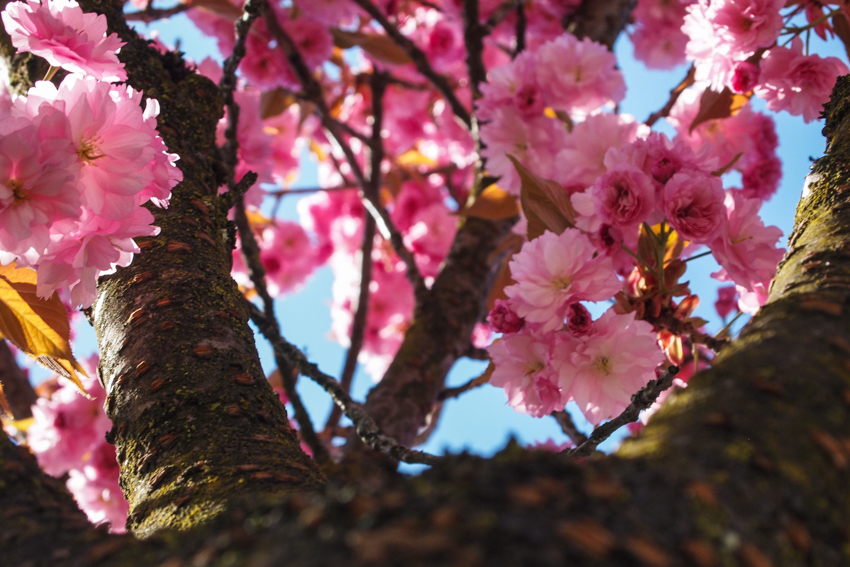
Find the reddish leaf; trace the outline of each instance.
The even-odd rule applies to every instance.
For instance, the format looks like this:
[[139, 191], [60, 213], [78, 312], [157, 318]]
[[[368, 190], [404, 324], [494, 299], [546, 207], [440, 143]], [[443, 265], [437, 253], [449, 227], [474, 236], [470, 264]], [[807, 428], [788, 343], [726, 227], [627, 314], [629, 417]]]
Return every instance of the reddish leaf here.
[[577, 213], [573, 208], [568, 194], [559, 183], [538, 176], [527, 169], [514, 156], [508, 155], [515, 167], [521, 179], [521, 202], [523, 211], [528, 221], [527, 236], [529, 240], [539, 237], [547, 230], [560, 235], [567, 228], [573, 228]]
[[519, 207], [517, 202], [517, 198], [496, 185], [490, 185], [479, 194], [471, 206], [458, 212], [460, 216], [468, 216], [482, 218], [492, 220], [498, 220], [513, 217], [519, 215]]
[[335, 29], [331, 29], [334, 39], [334, 44], [342, 49], [347, 49], [355, 46], [359, 47], [380, 61], [388, 64], [401, 65], [413, 62], [405, 51], [390, 38], [383, 34], [370, 34], [359, 32], [352, 32]]

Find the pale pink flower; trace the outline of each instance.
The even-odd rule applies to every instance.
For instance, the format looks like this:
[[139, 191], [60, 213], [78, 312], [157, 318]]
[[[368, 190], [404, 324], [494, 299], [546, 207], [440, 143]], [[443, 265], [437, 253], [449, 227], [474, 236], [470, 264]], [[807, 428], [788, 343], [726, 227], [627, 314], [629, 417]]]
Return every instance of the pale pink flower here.
[[479, 116], [484, 120], [489, 120], [494, 109], [506, 105], [514, 105], [523, 117], [527, 119], [542, 114], [546, 105], [544, 95], [537, 81], [536, 70], [537, 62], [535, 52], [529, 51], [523, 51], [517, 57], [507, 64], [490, 70], [488, 74], [489, 81], [481, 85], [481, 90], [484, 96], [477, 102]]
[[506, 392], [509, 405], [519, 412], [528, 414], [534, 417], [542, 417], [556, 410], [562, 410], [570, 396], [559, 384], [557, 371], [551, 365], [553, 344], [552, 335], [538, 335], [522, 331], [518, 333], [507, 335], [487, 348], [495, 367], [489, 383], [494, 386], [503, 388]]
[[666, 184], [663, 190], [661, 207], [670, 225], [686, 240], [698, 243], [705, 243], [711, 240], [717, 233], [725, 219], [726, 211], [724, 204], [724, 194], [721, 181], [716, 177], [702, 173], [689, 173], [681, 172], [674, 175]]
[[635, 58], [643, 62], [649, 69], [670, 69], [685, 62], [685, 47], [689, 39], [681, 30], [686, 12], [686, 7], [693, 1], [640, 0], [633, 13], [635, 21], [634, 29], [630, 35], [634, 48]]
[[493, 114], [493, 120], [481, 127], [481, 139], [487, 146], [481, 153], [487, 160], [488, 173], [500, 177], [499, 186], [512, 194], [519, 195], [521, 182], [513, 164], [506, 156], [511, 155], [531, 171], [544, 178], [551, 179], [556, 173], [556, 156], [561, 148], [565, 147], [567, 134], [564, 128], [558, 121], [542, 116], [526, 121], [515, 108], [506, 106], [497, 109]]
[[634, 313], [622, 315], [616, 314], [613, 308], [607, 311], [594, 323], [590, 333], [576, 340], [560, 345], [553, 354], [553, 364], [559, 368], [559, 382], [562, 388], [570, 390], [574, 399], [587, 419], [595, 425], [606, 419], [616, 416], [630, 403], [631, 396], [655, 377], [655, 368], [665, 360], [665, 355], [658, 347], [652, 325], [646, 322], [634, 320]]
[[452, 245], [457, 228], [457, 219], [442, 202], [436, 202], [419, 210], [413, 217], [411, 225], [403, 235], [405, 246], [412, 252], [423, 276], [427, 278], [437, 276], [441, 264]]
[[755, 90], [757, 96], [766, 100], [768, 108], [775, 111], [785, 110], [794, 115], [802, 115], [805, 122], [810, 122], [819, 118], [823, 106], [829, 99], [837, 77], [849, 73], [848, 68], [841, 60], [835, 57], [822, 58], [817, 55], [803, 55], [803, 41], [797, 36], [789, 48], [778, 46], [770, 50], [762, 61], [760, 83]]
[[742, 286], [736, 286], [737, 290], [740, 294], [737, 306], [739, 310], [750, 315], [755, 315], [763, 305], [767, 302], [769, 294], [770, 281], [754, 284], [752, 291]]
[[537, 78], [549, 105], [556, 109], [569, 112], [582, 111], [589, 112], [607, 104], [620, 102], [625, 97], [625, 85], [622, 74], [616, 67], [616, 58], [605, 46], [586, 38], [580, 41], [573, 34], [565, 33], [560, 37], [541, 46], [537, 52]]
[[655, 208], [656, 192], [652, 179], [642, 171], [633, 165], [624, 162], [618, 164], [607, 173], [598, 179], [591, 189], [591, 193], [596, 213], [603, 223], [622, 229], [632, 228], [646, 220]]
[[78, 217], [80, 213], [81, 195], [77, 185], [80, 170], [68, 130], [67, 120], [61, 112], [45, 108], [45, 115], [37, 126], [24, 118], [8, 117], [0, 121], [0, 248], [11, 254], [22, 254], [30, 250], [39, 255], [48, 243], [50, 225], [59, 220]]
[[101, 438], [90, 450], [89, 457], [82, 467], [71, 469], [66, 485], [80, 507], [86, 514], [90, 522], [94, 524], [109, 523], [111, 533], [124, 533], [129, 506], [119, 485], [119, 466], [117, 461], [115, 447]]
[[756, 199], [747, 199], [735, 192], [728, 192], [725, 201], [727, 212], [727, 222], [723, 223], [720, 233], [708, 246], [723, 269], [710, 275], [721, 281], [732, 281], [750, 291], [755, 290], [754, 285], [770, 280], [775, 273], [777, 264], [783, 255], [783, 250], [775, 246], [783, 232], [776, 226], [765, 226], [758, 214], [762, 202]]
[[785, 0], [701, 0], [696, 4], [690, 6], [682, 30], [689, 38], [686, 51], [688, 59], [695, 61], [697, 81], [709, 81], [712, 90], [719, 91], [729, 84], [737, 62], [745, 60], [760, 48], [768, 47], [774, 43], [782, 28], [783, 22], [780, 11], [785, 5]]
[[510, 263], [511, 275], [517, 283], [504, 289], [515, 312], [529, 322], [541, 324], [544, 333], [563, 327], [566, 307], [577, 301], [602, 301], [610, 298], [623, 286], [614, 273], [610, 258], [603, 256], [594, 257], [595, 249], [588, 238], [575, 229], [567, 229], [560, 236], [548, 231], [541, 236], [524, 244], [520, 252], [515, 255]]
[[124, 44], [115, 33], [106, 36], [107, 22], [105, 15], [83, 12], [75, 0], [47, 0], [43, 3], [33, 0], [25, 2], [13, 2], [8, 4], [2, 13], [2, 20], [14, 46], [21, 52], [30, 52], [47, 60], [52, 66], [61, 67], [73, 73], [83, 73], [102, 81], [115, 82], [128, 80], [123, 64], [118, 61], [117, 52]]
[[341, 23], [348, 23], [357, 13], [357, 5], [349, 0], [295, 0], [294, 5], [308, 17], [322, 23], [334, 27]]
[[606, 173], [605, 156], [610, 149], [622, 147], [636, 140], [644, 132], [645, 127], [638, 124], [633, 116], [626, 114], [616, 114], [601, 112], [588, 116], [584, 121], [577, 123], [567, 135], [564, 143], [565, 147], [558, 152], [555, 161], [557, 165], [552, 178], [562, 184], [570, 192], [582, 191], [593, 184], [602, 175]]
[[278, 221], [273, 225], [266, 227], [262, 232], [260, 258], [266, 272], [269, 292], [275, 297], [287, 292], [298, 290], [312, 273], [318, 265], [319, 253], [302, 227], [296, 223], [285, 221]]
[[522, 327], [525, 321], [512, 310], [508, 301], [496, 298], [494, 307], [488, 314], [487, 320], [495, 331], [501, 333], [517, 333]]

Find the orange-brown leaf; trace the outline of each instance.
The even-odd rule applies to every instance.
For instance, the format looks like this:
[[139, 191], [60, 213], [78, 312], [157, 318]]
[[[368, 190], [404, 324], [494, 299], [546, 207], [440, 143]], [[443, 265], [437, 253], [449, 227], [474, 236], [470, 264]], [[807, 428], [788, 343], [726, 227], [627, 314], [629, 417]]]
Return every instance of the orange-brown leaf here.
[[396, 65], [411, 63], [412, 61], [405, 51], [386, 35], [369, 33], [345, 31], [337, 29], [331, 29], [334, 39], [334, 44], [338, 47], [345, 49], [358, 46], [381, 62]]
[[528, 221], [527, 236], [529, 240], [539, 237], [547, 230], [560, 235], [567, 228], [573, 228], [575, 219], [577, 215], [571, 204], [569, 195], [559, 183], [538, 176], [527, 169], [514, 156], [508, 155], [515, 167], [521, 179], [521, 202], [523, 211]]
[[192, 0], [192, 5], [227, 19], [234, 21], [234, 22], [242, 16], [243, 10], [227, 0]]
[[37, 276], [34, 270], [27, 268], [19, 269], [12, 263], [6, 266], [0, 266], [0, 333], [19, 349], [53, 371], [70, 380], [85, 394], [78, 372], [85, 376], [85, 371], [74, 358], [69, 342], [70, 326], [67, 311], [55, 293], [50, 299], [45, 300], [38, 297], [36, 291]]
[[832, 21], [833, 29], [835, 33], [841, 40], [849, 57], [850, 57], [850, 22], [848, 22], [848, 17], [844, 12], [840, 12], [833, 16]]
[[490, 185], [480, 193], [471, 206], [458, 212], [460, 216], [468, 216], [482, 218], [492, 220], [498, 220], [513, 217], [519, 215], [519, 206], [517, 202], [517, 198], [496, 185]]
[[720, 92], [707, 89], [703, 92], [700, 101], [700, 108], [689, 128], [689, 133], [693, 131], [699, 125], [709, 120], [726, 118], [735, 115], [744, 105], [745, 107], [753, 93], [739, 94], [734, 93], [727, 87]]

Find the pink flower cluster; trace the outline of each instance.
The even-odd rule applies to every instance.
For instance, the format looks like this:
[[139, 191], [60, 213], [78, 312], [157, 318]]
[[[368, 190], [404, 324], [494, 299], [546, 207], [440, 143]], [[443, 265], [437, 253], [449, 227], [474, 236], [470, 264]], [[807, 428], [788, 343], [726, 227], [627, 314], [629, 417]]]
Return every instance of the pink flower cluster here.
[[[688, 37], [686, 51], [688, 59], [694, 61], [696, 81], [706, 83], [712, 90], [720, 92], [726, 86], [739, 93], [754, 91], [756, 95], [766, 100], [770, 109], [777, 111], [784, 110], [794, 115], [802, 115], [806, 123], [817, 119], [823, 105], [828, 99], [837, 77], [848, 73], [848, 68], [839, 58], [804, 54], [802, 38], [795, 34], [790, 48], [775, 44], [783, 27], [782, 9], [786, 6], [785, 0], [700, 0], [689, 7], [682, 30]], [[807, 2], [806, 14], [810, 21], [823, 13], [822, 6]], [[825, 37], [828, 20], [815, 28], [819, 35]]]
[[[48, 398], [39, 398], [33, 408], [34, 421], [27, 431], [27, 441], [42, 468], [51, 475], [58, 476], [69, 473], [67, 486], [92, 523], [109, 523], [112, 532], [123, 533], [129, 506], [118, 484], [119, 469], [114, 446], [106, 442], [105, 435], [112, 427], [112, 423], [104, 413], [102, 401], [105, 397], [105, 392], [96, 378], [82, 378], [83, 385], [93, 400], [84, 398], [74, 385], [61, 381]], [[96, 375], [97, 355], [82, 363], [91, 377]]]
[[128, 87], [116, 86], [98, 79], [127, 78], [113, 51], [121, 44], [114, 35], [105, 38], [105, 17], [82, 13], [74, 1], [8, 5], [3, 14], [4, 24], [21, 49], [31, 50], [68, 69], [90, 75], [68, 75], [58, 87], [47, 81], [38, 82], [26, 95], [6, 104], [9, 110], [0, 120], [0, 260], [38, 268], [38, 294], [47, 297], [60, 288], [70, 288], [73, 305], [91, 306], [96, 295], [95, 284], [99, 274], [130, 263], [137, 249], [133, 238], [156, 234], [152, 214], [140, 205], [148, 201], [165, 207], [172, 188], [182, 179], [182, 173], [174, 166], [177, 156], [168, 152], [156, 129], [159, 106], [153, 98], [143, 102], [141, 94]]
[[500, 186], [513, 193], [519, 193], [519, 179], [507, 155], [511, 155], [541, 176], [557, 179], [558, 151], [574, 148], [578, 145], [569, 146], [567, 128], [560, 120], [552, 118], [543, 111], [547, 108], [570, 115], [575, 119], [585, 117], [605, 105], [619, 102], [625, 96], [625, 86], [621, 72], [617, 70], [615, 57], [605, 47], [586, 38], [581, 41], [571, 34], [563, 34], [556, 39], [543, 44], [535, 51], [525, 51], [508, 64], [492, 70], [489, 83], [482, 86], [483, 98], [478, 102], [480, 118], [489, 121], [481, 128], [481, 137], [487, 147], [483, 153], [490, 173], [501, 177]]
[[630, 36], [634, 47], [635, 58], [645, 63], [648, 68], [657, 69], [670, 69], [685, 62], [685, 47], [688, 42], [688, 36], [681, 30], [688, 8], [695, 0], [640, 0], [633, 13], [635, 24]]

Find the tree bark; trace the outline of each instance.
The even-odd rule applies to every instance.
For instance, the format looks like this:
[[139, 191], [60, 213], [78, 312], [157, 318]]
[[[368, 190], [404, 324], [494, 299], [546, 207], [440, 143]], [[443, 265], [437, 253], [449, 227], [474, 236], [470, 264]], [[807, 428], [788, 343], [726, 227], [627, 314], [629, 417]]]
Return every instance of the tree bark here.
[[5, 340], [0, 340], [0, 382], [14, 418], [20, 420], [32, 417], [31, 406], [37, 401], [37, 394], [30, 383], [27, 375], [16, 362], [14, 354]]

